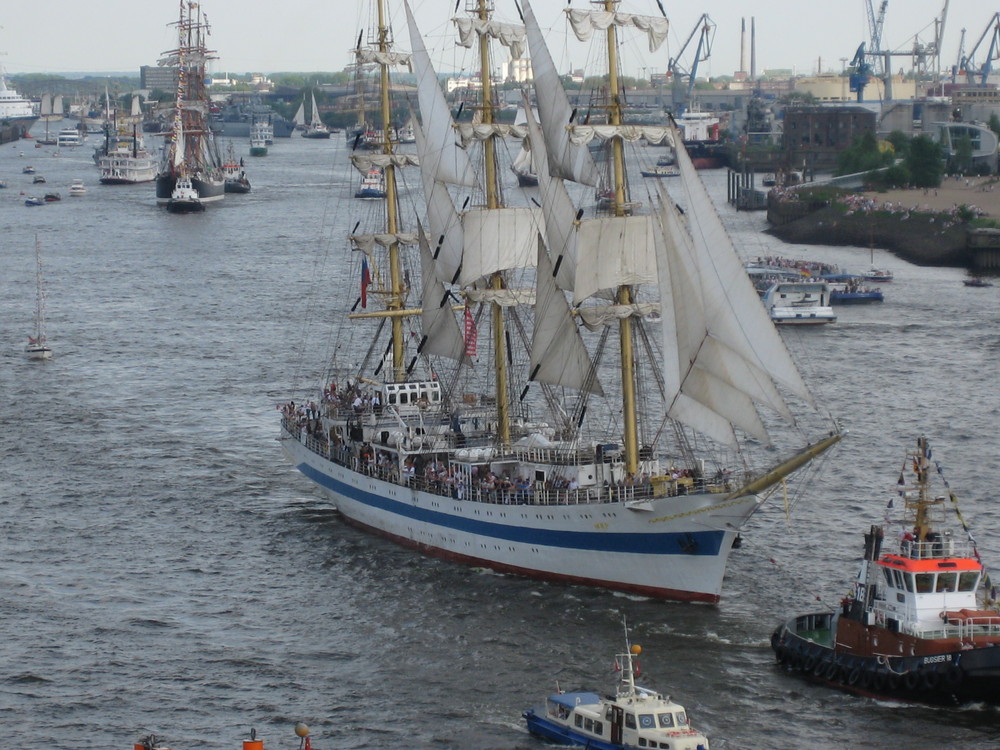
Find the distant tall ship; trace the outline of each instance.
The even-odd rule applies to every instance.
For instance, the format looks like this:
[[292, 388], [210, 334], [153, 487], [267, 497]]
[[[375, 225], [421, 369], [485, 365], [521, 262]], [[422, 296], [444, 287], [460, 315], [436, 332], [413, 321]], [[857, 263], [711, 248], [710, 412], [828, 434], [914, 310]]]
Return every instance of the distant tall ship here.
[[0, 68], [0, 121], [12, 125], [22, 128], [25, 133], [29, 130], [31, 126], [38, 118], [31, 101], [23, 97], [15, 90], [8, 87], [5, 72]]
[[169, 204], [179, 179], [193, 188], [202, 203], [222, 200], [225, 193], [225, 180], [221, 168], [221, 160], [209, 120], [209, 96], [205, 85], [207, 60], [212, 59], [212, 52], [205, 47], [209, 26], [198, 2], [182, 0], [178, 23], [178, 47], [174, 50], [166, 52], [158, 64], [162, 66], [172, 66], [178, 68], [178, 81], [173, 121], [164, 152], [162, 165], [156, 179], [156, 194], [158, 203]]

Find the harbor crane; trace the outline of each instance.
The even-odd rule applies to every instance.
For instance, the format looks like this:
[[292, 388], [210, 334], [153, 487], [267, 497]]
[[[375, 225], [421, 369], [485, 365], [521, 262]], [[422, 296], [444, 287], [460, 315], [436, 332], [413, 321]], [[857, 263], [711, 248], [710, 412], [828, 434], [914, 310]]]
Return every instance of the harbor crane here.
[[[671, 76], [673, 92], [672, 98], [675, 117], [682, 115], [690, 105], [699, 63], [709, 59], [716, 29], [716, 25], [705, 12], [699, 19], [681, 47], [676, 57], [669, 58], [668, 69]], [[696, 35], [698, 40], [690, 70], [686, 70], [680, 63], [680, 59]], [[677, 90], [682, 87], [682, 80], [687, 77], [687, 84], [678, 104]]]
[[[929, 61], [936, 79], [939, 79], [941, 42], [943, 38], [950, 0], [945, 0], [941, 14], [933, 20], [934, 32], [933, 40], [925, 45], [915, 34], [911, 48], [902, 50], [867, 49], [864, 43], [860, 45], [851, 62], [850, 90], [857, 93], [857, 101], [863, 101], [863, 91], [876, 69], [866, 58], [872, 58], [877, 61], [882, 61], [880, 68], [884, 76], [886, 99], [892, 99], [891, 86], [892, 67], [891, 58], [895, 56], [911, 57], [918, 82], [927, 77]], [[869, 22], [872, 28], [873, 45], [877, 34], [880, 46], [887, 0], [883, 0], [877, 19], [869, 0], [868, 0]]]
[[[1000, 59], [1000, 12], [996, 12], [992, 17], [982, 34], [970, 50], [967, 56], [963, 57], [960, 63], [960, 69], [964, 71], [970, 84], [976, 83], [977, 77], [980, 86], [985, 86], [994, 60]], [[980, 48], [989, 35], [989, 40], [982, 64], [976, 64], [976, 56]]]
[[[885, 19], [888, 4], [888, 0], [882, 0], [876, 17], [873, 5], [872, 0], [866, 0], [866, 5], [868, 17], [870, 37], [870, 47], [873, 51], [881, 49], [881, 37]], [[876, 57], [876, 64], [873, 66], [875, 74], [881, 74], [881, 59]]]

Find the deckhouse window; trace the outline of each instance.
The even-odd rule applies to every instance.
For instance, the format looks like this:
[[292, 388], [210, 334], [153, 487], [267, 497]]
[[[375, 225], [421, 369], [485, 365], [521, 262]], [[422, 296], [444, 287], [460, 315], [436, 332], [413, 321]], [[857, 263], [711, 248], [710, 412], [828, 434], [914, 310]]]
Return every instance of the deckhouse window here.
[[625, 713], [625, 727], [632, 729], [636, 729], [636, 722], [635, 715], [631, 713]]
[[581, 714], [575, 714], [574, 718], [575, 726], [579, 728], [582, 727], [583, 723], [583, 718]]
[[916, 593], [931, 593], [934, 589], [934, 574], [928, 573], [918, 573], [916, 576]]
[[662, 728], [670, 728], [674, 726], [674, 721], [672, 713], [662, 713], [658, 714], [659, 726]]
[[974, 591], [977, 587], [980, 573], [971, 571], [969, 572], [964, 572], [959, 574], [959, 586], [958, 590], [963, 592]]
[[911, 593], [915, 591], [913, 575], [908, 573], [903, 575], [906, 590]]
[[953, 592], [957, 590], [957, 573], [940, 573], [937, 578], [936, 589], [937, 592]]
[[603, 736], [603, 726], [602, 722], [598, 721], [594, 721], [593, 726], [593, 731], [596, 735]]
[[678, 711], [676, 715], [676, 721], [678, 726], [682, 727], [687, 725], [686, 716], [685, 711]]
[[656, 727], [655, 718], [653, 714], [640, 714], [639, 717], [639, 724], [640, 728], [647, 729], [652, 729]]
[[904, 579], [904, 575], [898, 570], [894, 569], [892, 571], [895, 584], [895, 588], [902, 590], [905, 588]]

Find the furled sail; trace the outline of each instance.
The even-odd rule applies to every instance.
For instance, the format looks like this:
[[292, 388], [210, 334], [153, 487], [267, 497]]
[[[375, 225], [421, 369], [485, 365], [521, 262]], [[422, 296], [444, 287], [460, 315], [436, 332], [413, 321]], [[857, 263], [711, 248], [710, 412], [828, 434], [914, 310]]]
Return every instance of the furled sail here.
[[388, 51], [382, 51], [371, 48], [357, 48], [354, 52], [359, 63], [364, 64], [375, 64], [391, 66], [401, 66], [412, 70], [411, 63], [411, 55], [408, 53]]
[[632, 26], [646, 32], [649, 43], [649, 51], [654, 52], [658, 49], [666, 38], [669, 30], [669, 21], [665, 18], [659, 18], [634, 14], [611, 12], [599, 10], [585, 10], [565, 9], [575, 35], [581, 41], [588, 41], [595, 30], [605, 31], [613, 24], [617, 26]]
[[593, 371], [593, 365], [571, 313], [569, 305], [563, 292], [557, 285], [554, 278], [553, 267], [540, 236], [537, 251], [537, 274], [534, 330], [530, 356], [530, 378], [539, 382], [566, 387], [603, 396], [601, 385]]
[[420, 162], [418, 155], [412, 154], [394, 153], [388, 154], [360, 152], [351, 154], [350, 159], [354, 167], [363, 174], [367, 174], [372, 168], [384, 168], [390, 165], [397, 167], [419, 166]]
[[525, 30], [523, 26], [495, 21], [491, 19], [485, 20], [467, 17], [452, 18], [459, 32], [459, 43], [465, 47], [471, 47], [476, 41], [478, 36], [488, 36], [497, 40], [510, 50], [511, 58], [518, 59], [524, 56], [525, 44]]
[[417, 237], [416, 233], [408, 232], [401, 232], [391, 233], [386, 232], [372, 234], [350, 235], [348, 238], [352, 245], [352, 249], [364, 251], [366, 254], [370, 254], [376, 245], [387, 248], [393, 245], [412, 245], [417, 243]]
[[526, 32], [531, 52], [533, 76], [539, 118], [547, 147], [549, 173], [554, 176], [595, 187], [599, 181], [599, 174], [588, 147], [571, 144], [566, 127], [572, 125], [574, 111], [569, 102], [563, 87], [561, 79], [553, 62], [528, 0], [524, 0], [524, 16]]

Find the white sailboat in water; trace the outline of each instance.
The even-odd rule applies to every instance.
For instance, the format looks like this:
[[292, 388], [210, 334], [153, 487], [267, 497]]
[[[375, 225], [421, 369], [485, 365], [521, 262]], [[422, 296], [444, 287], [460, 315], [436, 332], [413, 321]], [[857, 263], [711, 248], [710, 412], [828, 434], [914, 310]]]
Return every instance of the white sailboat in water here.
[[39, 240], [36, 235], [35, 242], [36, 272], [36, 305], [34, 317], [34, 334], [28, 337], [28, 342], [25, 348], [26, 355], [31, 359], [49, 359], [52, 355], [52, 349], [48, 344], [45, 329], [45, 298], [43, 286], [41, 252]]
[[[328, 371], [322, 393], [283, 406], [282, 445], [295, 467], [329, 493], [345, 521], [429, 554], [505, 572], [683, 601], [718, 602], [728, 558], [743, 525], [775, 485], [840, 439], [832, 435], [763, 470], [753, 468], [740, 448], [767, 445], [768, 435], [758, 405], [791, 420], [786, 395], [811, 404], [811, 397], [781, 339], [768, 319], [704, 188], [672, 129], [624, 125], [618, 79], [618, 33], [645, 32], [653, 50], [666, 38], [667, 19], [618, 12], [610, 0], [599, 10], [566, 11], [578, 37], [605, 34], [609, 72], [602, 124], [581, 126], [562, 88], [530, 7], [525, 1], [525, 26], [494, 21], [489, 0], [472, 0], [469, 16], [455, 19], [461, 45], [480, 49], [482, 91], [474, 122], [455, 124], [408, 6], [412, 64], [418, 87], [417, 157], [394, 153], [388, 138], [376, 164], [386, 169], [386, 223], [369, 234], [351, 234], [362, 291], [337, 332], [337, 362]], [[487, 45], [500, 40], [516, 58], [530, 45], [539, 118], [522, 127], [496, 123]], [[679, 151], [684, 214], [660, 187], [647, 204], [629, 194], [625, 147], [641, 140], [670, 143]], [[499, 174], [498, 149], [507, 137], [529, 137], [538, 172], [540, 206], [505, 206]], [[426, 202], [426, 231], [403, 232], [397, 207], [395, 169], [419, 163]], [[596, 137], [606, 142], [612, 167], [599, 209], [592, 198], [600, 176], [586, 143]], [[388, 67], [403, 59], [390, 51], [380, 3], [379, 51], [383, 85], [388, 85]], [[345, 343], [351, 330], [362, 329], [365, 345]], [[573, 204], [578, 195], [590, 196], [589, 205]]]

